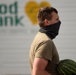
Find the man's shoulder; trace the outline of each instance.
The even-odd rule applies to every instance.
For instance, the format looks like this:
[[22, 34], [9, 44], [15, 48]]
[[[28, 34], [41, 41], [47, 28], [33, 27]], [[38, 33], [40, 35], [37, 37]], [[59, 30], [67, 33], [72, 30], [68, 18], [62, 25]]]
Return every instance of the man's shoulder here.
[[44, 33], [38, 32], [36, 36], [36, 38], [38, 38], [42, 40], [52, 40]]
[[52, 42], [52, 40], [44, 33], [38, 32], [34, 39], [35, 41], [35, 42], [39, 43], [44, 42]]

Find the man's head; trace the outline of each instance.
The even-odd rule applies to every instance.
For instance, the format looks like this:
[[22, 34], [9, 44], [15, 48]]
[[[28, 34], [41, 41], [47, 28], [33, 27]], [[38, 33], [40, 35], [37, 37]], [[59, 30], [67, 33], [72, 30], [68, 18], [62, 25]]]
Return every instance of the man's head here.
[[55, 8], [51, 7], [45, 7], [40, 9], [39, 8], [38, 16], [37, 16], [39, 24], [40, 27], [45, 26], [47, 26], [58, 22], [59, 20], [58, 12]]

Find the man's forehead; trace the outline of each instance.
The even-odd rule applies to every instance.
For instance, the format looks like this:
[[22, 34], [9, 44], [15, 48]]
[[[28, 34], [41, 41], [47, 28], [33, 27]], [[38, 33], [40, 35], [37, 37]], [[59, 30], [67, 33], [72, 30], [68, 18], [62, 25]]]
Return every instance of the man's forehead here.
[[59, 17], [58, 13], [53, 12], [52, 14], [52, 18], [59, 19]]

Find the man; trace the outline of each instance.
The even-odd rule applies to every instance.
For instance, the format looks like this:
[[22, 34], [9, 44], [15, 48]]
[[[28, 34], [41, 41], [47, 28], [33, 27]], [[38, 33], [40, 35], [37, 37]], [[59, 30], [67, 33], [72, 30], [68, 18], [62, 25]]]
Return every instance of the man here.
[[37, 18], [38, 18], [38, 21], [40, 28], [39, 32], [37, 34], [34, 39], [32, 45], [31, 43], [30, 54], [30, 59], [31, 71], [32, 75], [57, 75], [56, 68], [57, 65], [59, 61], [59, 56], [56, 48], [53, 42], [53, 40], [58, 34], [61, 22], [60, 23], [58, 12], [55, 8], [51, 7], [46, 7], [42, 8], [39, 10]]

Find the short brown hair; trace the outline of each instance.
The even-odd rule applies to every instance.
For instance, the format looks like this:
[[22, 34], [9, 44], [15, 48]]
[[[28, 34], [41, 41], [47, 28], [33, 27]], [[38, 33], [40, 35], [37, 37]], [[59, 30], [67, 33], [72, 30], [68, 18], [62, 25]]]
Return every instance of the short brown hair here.
[[58, 13], [58, 11], [53, 7], [43, 7], [45, 8], [40, 8], [38, 12], [37, 19], [38, 17], [39, 25], [40, 27], [44, 26], [44, 20], [46, 19], [51, 20], [52, 18], [51, 12], [52, 13], [53, 12]]

